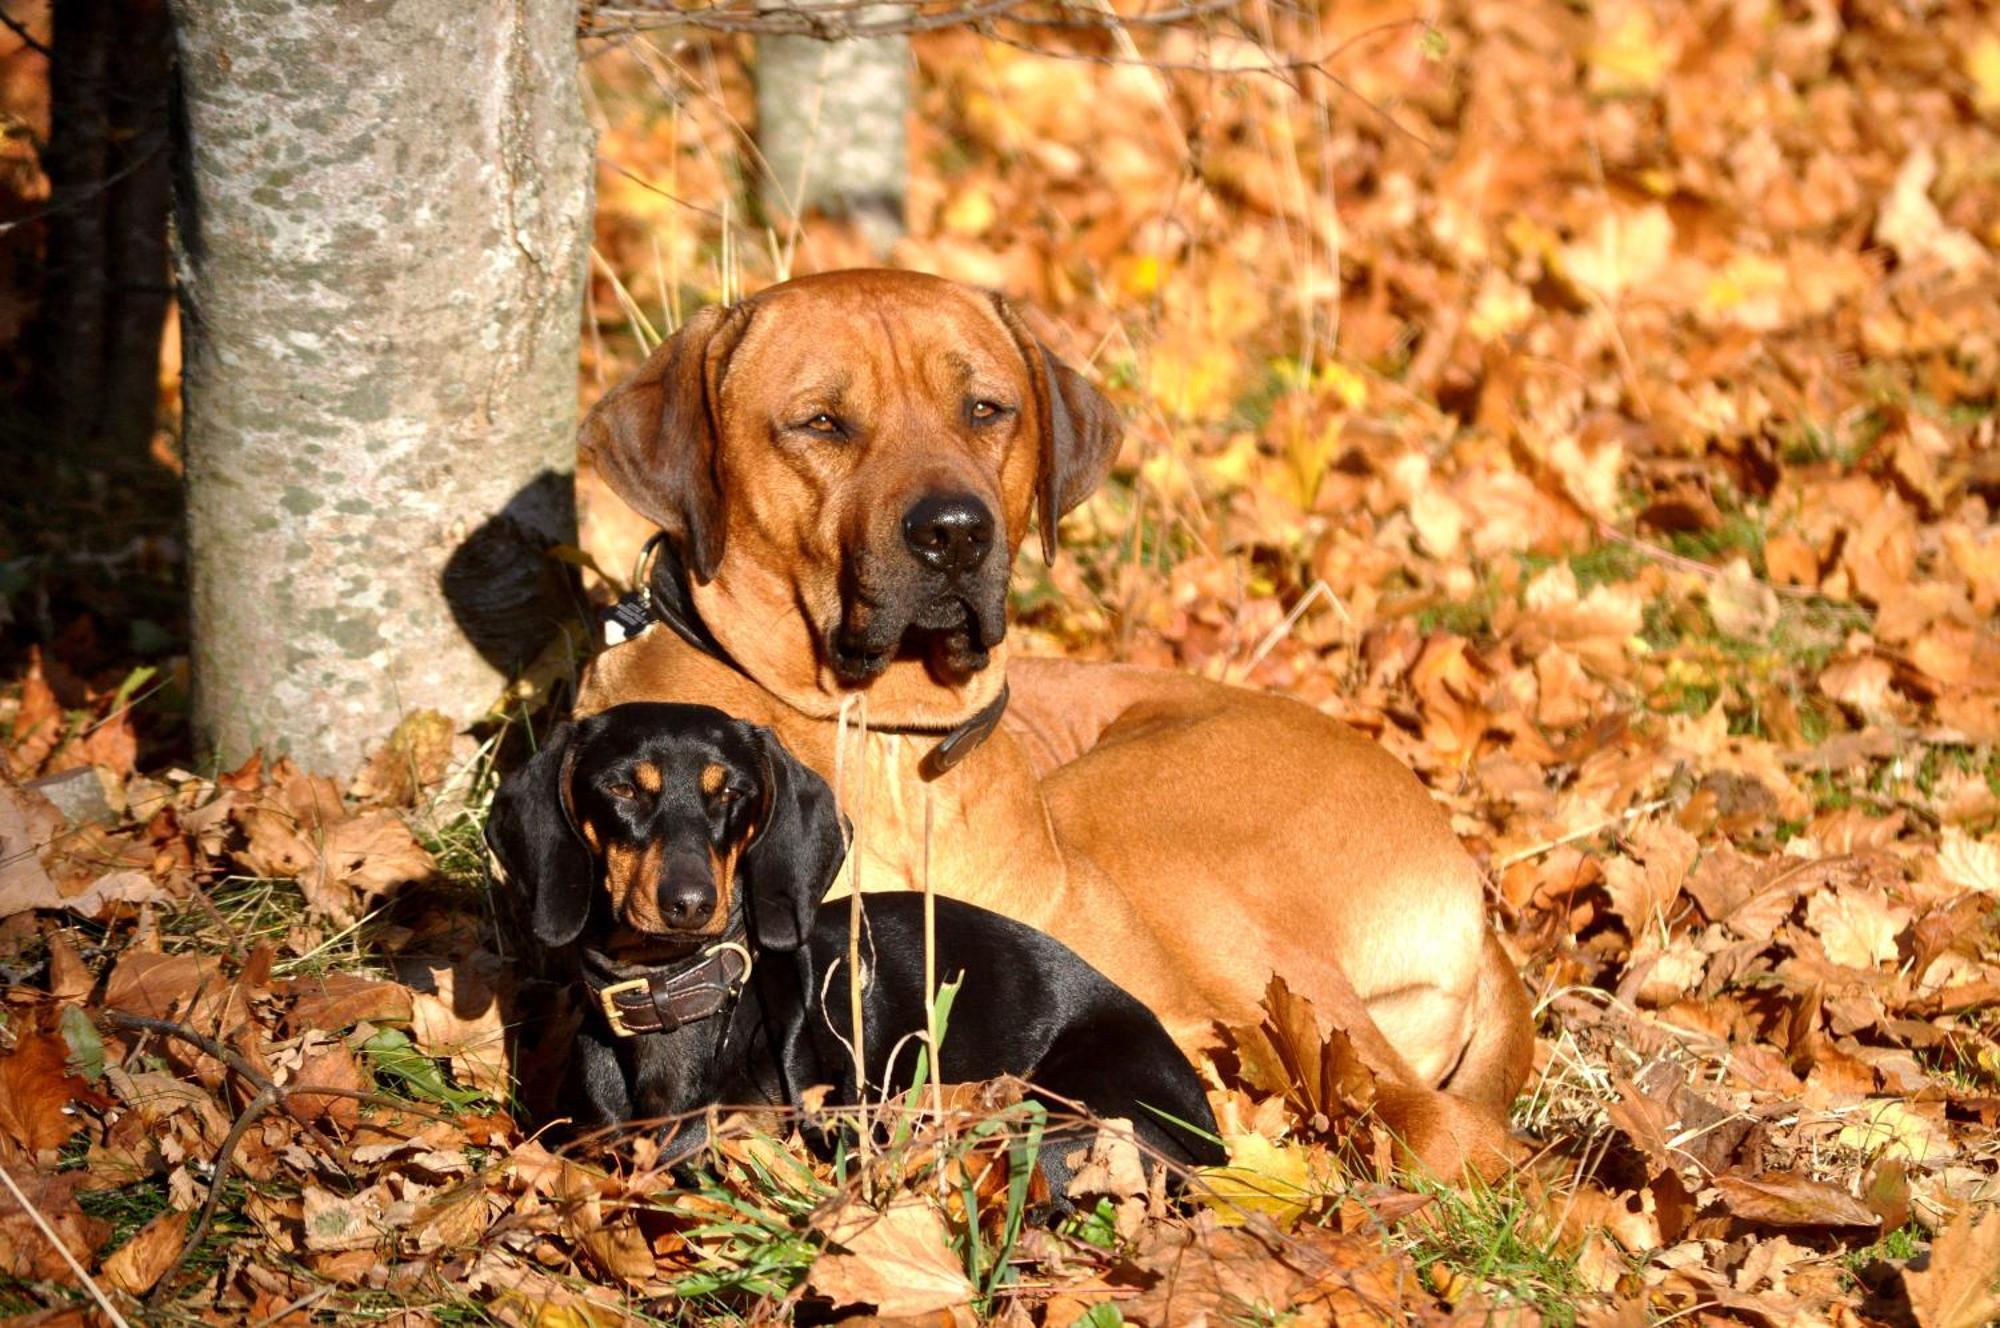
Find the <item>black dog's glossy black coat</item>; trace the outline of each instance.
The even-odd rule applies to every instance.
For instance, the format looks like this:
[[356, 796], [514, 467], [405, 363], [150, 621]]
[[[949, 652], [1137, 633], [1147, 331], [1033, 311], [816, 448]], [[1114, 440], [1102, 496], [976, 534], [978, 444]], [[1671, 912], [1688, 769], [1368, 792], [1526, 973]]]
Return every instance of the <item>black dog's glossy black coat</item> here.
[[[568, 1112], [589, 1126], [676, 1115], [709, 1106], [794, 1103], [812, 1085], [832, 1084], [837, 1104], [861, 1101], [848, 1048], [847, 903], [813, 918], [844, 857], [831, 790], [766, 731], [704, 707], [632, 702], [560, 729], [542, 753], [502, 784], [487, 835], [516, 889], [525, 894], [536, 938], [547, 946], [603, 948], [615, 923], [605, 903], [601, 862], [580, 836], [574, 818], [588, 818], [602, 846], [607, 830], [711, 844], [733, 824], [755, 821], [738, 861], [738, 886], [718, 882], [713, 897], [747, 933], [757, 963], [734, 1010], [671, 1032], [618, 1039], [595, 1010], [588, 1010], [572, 1056]], [[1224, 1161], [1199, 1079], [1151, 1012], [1057, 941], [1010, 919], [955, 900], [935, 902], [935, 967], [941, 981], [964, 975], [942, 1047], [944, 1082], [969, 1082], [1009, 1074], [1027, 1078], [1058, 1113], [1072, 1100], [1103, 1116], [1130, 1119], [1143, 1142], [1168, 1159], [1194, 1166]], [[922, 897], [911, 894], [870, 894], [865, 901], [863, 1014], [869, 1095], [909, 1084], [924, 1021]], [[672, 772], [722, 766], [734, 796], [727, 807], [702, 809], [671, 786], [642, 808], [604, 793], [610, 787], [629, 793], [638, 762]], [[658, 887], [685, 899], [688, 881], [669, 864]], [[1064, 1167], [1055, 1148], [1042, 1159], [1060, 1196]], [[747, 792], [763, 815], [742, 816]]]

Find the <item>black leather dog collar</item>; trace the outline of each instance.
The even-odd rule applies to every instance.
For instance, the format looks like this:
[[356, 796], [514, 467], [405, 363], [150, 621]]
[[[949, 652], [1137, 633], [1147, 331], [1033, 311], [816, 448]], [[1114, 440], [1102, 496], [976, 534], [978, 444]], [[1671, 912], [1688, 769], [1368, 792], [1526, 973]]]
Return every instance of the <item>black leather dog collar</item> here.
[[[607, 618], [607, 636], [613, 645], [638, 635], [653, 622], [663, 623], [692, 648], [748, 676], [707, 628], [694, 605], [685, 567], [672, 543], [662, 534], [655, 534], [642, 551], [639, 559], [641, 588], [620, 600]], [[946, 733], [920, 763], [919, 772], [927, 780], [943, 776], [996, 730], [1010, 698], [1005, 682], [994, 700]], [[927, 730], [884, 728], [876, 731], [896, 733], [931, 732]]]
[[709, 946], [687, 967], [648, 969], [617, 965], [609, 957], [586, 949], [582, 974], [598, 1008], [616, 1037], [630, 1037], [640, 1034], [670, 1032], [723, 1012], [733, 1003], [754, 962], [744, 941], [728, 940]]

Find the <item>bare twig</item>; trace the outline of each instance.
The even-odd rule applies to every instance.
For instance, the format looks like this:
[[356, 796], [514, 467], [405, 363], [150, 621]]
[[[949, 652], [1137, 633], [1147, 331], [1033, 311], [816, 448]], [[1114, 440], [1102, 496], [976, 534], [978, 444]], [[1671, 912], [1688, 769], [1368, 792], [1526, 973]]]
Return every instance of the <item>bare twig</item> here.
[[[1595, 522], [1596, 533], [1602, 538], [1632, 549], [1650, 559], [1673, 569], [1717, 580], [1726, 575], [1726, 569], [1677, 554], [1666, 548], [1623, 532], [1609, 522], [1600, 519]], [[1783, 585], [1753, 576], [1752, 580], [1782, 597], [1800, 601], [1820, 600], [1826, 597], [1813, 588]]]
[[1490, 870], [1497, 873], [1517, 864], [1543, 855], [1563, 846], [1591, 838], [1603, 832], [1673, 806], [1673, 799], [1663, 798], [1639, 804], [1617, 815], [1592, 824], [1559, 837], [1513, 851], [1492, 862]]
[[[166, 1297], [186, 1261], [207, 1237], [241, 1136], [273, 1105], [282, 1105], [290, 1112], [293, 1097], [320, 1098], [335, 1097], [390, 1107], [432, 1120], [450, 1120], [446, 1116], [376, 1093], [339, 1087], [304, 1084], [287, 1087], [262, 1074], [248, 1060], [222, 1042], [174, 1021], [107, 1010], [102, 1018], [113, 1027], [127, 1031], [148, 1032], [182, 1041], [217, 1059], [258, 1090], [236, 1119], [215, 1156], [207, 1194], [197, 1223], [171, 1266], [145, 1302], [151, 1307]], [[348, 1174], [339, 1162], [332, 1144], [304, 1115], [294, 1112], [294, 1117], [321, 1148], [330, 1164], [345, 1178]]]
[[46, 60], [53, 60], [53, 53], [51, 48], [33, 35], [28, 29], [25, 24], [0, 10], [0, 25], [4, 25], [11, 32], [29, 49], [40, 55]]
[[[243, 1057], [225, 1045], [184, 1025], [165, 1020], [117, 1011], [105, 1011], [103, 1017], [115, 1026], [131, 1031], [147, 1031], [183, 1040], [216, 1058], [250, 1082], [252, 1088], [275, 1088], [282, 1104], [290, 1111], [290, 1097], [337, 1097], [392, 1109], [427, 1119], [449, 1123], [454, 1117], [386, 1094], [326, 1085], [299, 1084], [291, 1086], [279, 1085], [262, 1074]], [[331, 1153], [333, 1144], [314, 1131], [314, 1140]]]
[[[103, 1019], [114, 1027], [128, 1031], [152, 1032], [188, 1043], [218, 1060], [261, 1092], [270, 1091], [290, 1109], [289, 1094], [286, 1089], [259, 1071], [244, 1057], [223, 1043], [184, 1025], [171, 1021], [110, 1010], [104, 1012]], [[335, 1157], [334, 1147], [316, 1127], [301, 1118], [301, 1125], [326, 1154], [337, 1170], [346, 1175]], [[332, 1090], [310, 1089], [307, 1095], [337, 1095]]]
[[237, 1146], [251, 1125], [283, 1097], [283, 1089], [269, 1081], [236, 1119], [218, 1151], [212, 1166], [209, 1188], [196, 1223], [173, 1263], [155, 1286], [146, 1303], [150, 1309], [166, 1299], [186, 1262], [207, 1237], [220, 1201]]
[[[726, 33], [805, 36], [827, 41], [912, 34], [1002, 20], [1028, 27], [1089, 30], [1167, 27], [1234, 9], [1239, 0], [1197, 0], [1146, 13], [1126, 15], [1057, 2], [1048, 13], [1034, 0], [976, 0], [926, 12], [926, 0], [836, 0], [804, 4], [732, 3], [701, 10], [679, 10], [662, 0], [653, 4], [626, 4], [597, 7], [583, 35], [606, 39], [673, 25]], [[888, 9], [904, 11], [897, 15], [883, 16]]]

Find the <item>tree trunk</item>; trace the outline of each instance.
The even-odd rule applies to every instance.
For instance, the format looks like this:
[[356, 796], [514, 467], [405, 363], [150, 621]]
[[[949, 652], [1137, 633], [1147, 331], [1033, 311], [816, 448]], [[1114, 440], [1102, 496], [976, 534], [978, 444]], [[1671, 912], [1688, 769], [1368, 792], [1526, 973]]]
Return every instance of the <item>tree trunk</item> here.
[[169, 177], [166, 137], [170, 45], [165, 0], [66, 0], [54, 7], [50, 86], [52, 133], [45, 163], [52, 187], [42, 308], [35, 339], [43, 417], [65, 455], [98, 466], [143, 464], [156, 420], [160, 344], [168, 292], [166, 224]]
[[[761, 182], [765, 215], [780, 223], [812, 209], [854, 219], [883, 253], [904, 230], [907, 163], [905, 119], [910, 109], [910, 47], [907, 35], [831, 42], [800, 36], [768, 36], [759, 38], [756, 68], [758, 143], [768, 170]], [[887, 7], [844, 15], [857, 24], [903, 11]]]
[[173, 0], [182, 93], [177, 137], [175, 254], [181, 297], [196, 741], [227, 764], [258, 747], [343, 773], [404, 714], [429, 707], [465, 722], [485, 712], [509, 675], [530, 661], [571, 610], [549, 544], [572, 541], [576, 368], [590, 195], [590, 138], [578, 99], [574, 0], [406, 0], [385, 6], [247, 0]]

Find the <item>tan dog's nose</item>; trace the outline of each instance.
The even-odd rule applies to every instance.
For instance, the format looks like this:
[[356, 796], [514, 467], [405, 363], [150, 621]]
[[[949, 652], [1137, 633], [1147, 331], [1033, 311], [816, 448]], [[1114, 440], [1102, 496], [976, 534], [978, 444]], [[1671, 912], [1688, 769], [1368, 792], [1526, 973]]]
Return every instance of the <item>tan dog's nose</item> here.
[[976, 570], [986, 560], [994, 541], [994, 522], [990, 510], [978, 498], [962, 494], [931, 494], [917, 500], [903, 515], [903, 532], [906, 545], [919, 562], [954, 579]]

